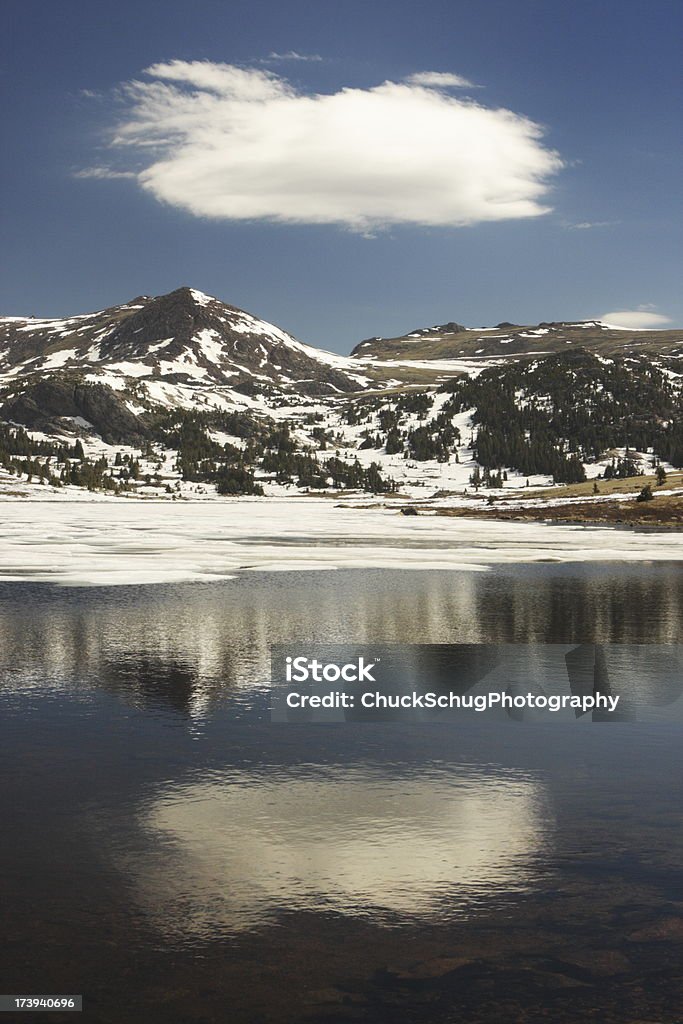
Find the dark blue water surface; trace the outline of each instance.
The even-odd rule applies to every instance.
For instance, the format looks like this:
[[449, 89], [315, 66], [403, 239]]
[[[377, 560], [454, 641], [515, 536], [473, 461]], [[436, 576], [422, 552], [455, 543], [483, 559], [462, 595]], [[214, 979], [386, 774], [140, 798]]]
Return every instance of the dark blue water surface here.
[[510, 566], [487, 573], [368, 571], [254, 574], [221, 583], [75, 589], [11, 583], [0, 588], [0, 765], [2, 769], [0, 867], [3, 925], [0, 991], [84, 994], [83, 1022], [514, 1021], [682, 1021], [680, 956], [683, 937], [683, 729], [678, 703], [661, 704], [656, 715], [633, 722], [402, 721], [335, 724], [270, 724], [269, 653], [271, 643], [498, 644], [630, 644], [673, 649], [679, 644], [683, 614], [683, 573], [679, 564], [638, 566]]

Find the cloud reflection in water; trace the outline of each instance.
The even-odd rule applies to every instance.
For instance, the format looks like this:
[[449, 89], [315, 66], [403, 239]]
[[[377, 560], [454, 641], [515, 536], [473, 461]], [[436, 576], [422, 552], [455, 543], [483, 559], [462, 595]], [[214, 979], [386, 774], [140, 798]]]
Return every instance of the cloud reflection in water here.
[[192, 783], [163, 792], [142, 809], [139, 822], [147, 834], [146, 853], [126, 860], [141, 898], [163, 932], [179, 938], [204, 937], [258, 927], [280, 910], [328, 910], [353, 915], [428, 917], [463, 911], [510, 891], [522, 892], [534, 885], [535, 857], [548, 846], [551, 820], [542, 783], [527, 775], [487, 768], [486, 775], [463, 769], [445, 771], [424, 766], [420, 775], [390, 775], [369, 767], [331, 770], [308, 767], [275, 774], [246, 773]]

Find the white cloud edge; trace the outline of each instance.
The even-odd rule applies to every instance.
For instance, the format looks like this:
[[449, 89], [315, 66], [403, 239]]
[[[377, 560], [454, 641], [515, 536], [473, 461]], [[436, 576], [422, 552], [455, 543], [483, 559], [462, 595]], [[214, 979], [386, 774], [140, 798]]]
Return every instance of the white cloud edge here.
[[411, 73], [402, 80], [406, 83], [431, 88], [465, 88], [470, 89], [477, 88], [481, 88], [462, 76], [449, 72], [427, 71]]
[[265, 57], [260, 59], [258, 62], [263, 64], [285, 62], [289, 61], [302, 62], [311, 62], [318, 63], [323, 62], [324, 58], [319, 54], [303, 54], [293, 50], [282, 53], [272, 52]]
[[132, 171], [118, 171], [112, 168], [101, 166], [96, 166], [79, 169], [73, 172], [73, 176], [80, 179], [106, 180], [129, 179], [137, 179], [137, 174]]
[[572, 223], [566, 223], [564, 226], [569, 230], [587, 230], [610, 227], [618, 225], [620, 221], [597, 221], [593, 222], [589, 221], [582, 221], [584, 222]]

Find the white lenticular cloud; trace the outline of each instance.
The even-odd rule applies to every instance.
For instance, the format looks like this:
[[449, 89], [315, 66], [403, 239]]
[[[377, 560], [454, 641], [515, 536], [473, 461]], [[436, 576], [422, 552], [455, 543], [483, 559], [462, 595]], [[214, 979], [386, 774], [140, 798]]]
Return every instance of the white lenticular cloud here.
[[524, 116], [505, 109], [484, 107], [468, 98], [456, 98], [443, 89], [467, 84], [460, 76], [439, 72], [422, 72], [401, 83], [387, 82], [369, 89], [345, 88], [333, 94], [301, 94], [285, 79], [266, 70], [210, 62], [177, 60], [156, 64], [146, 70], [147, 80], [135, 80], [122, 87], [126, 110], [113, 138], [114, 149], [136, 152], [143, 168], [135, 173], [140, 186], [157, 199], [201, 217], [232, 220], [260, 219], [286, 223], [337, 224], [361, 232], [396, 224], [461, 226], [483, 222], [539, 216], [548, 212], [549, 181], [564, 165], [558, 153], [543, 144], [543, 128]]
[[672, 322], [670, 318], [662, 314], [654, 312], [647, 308], [643, 308], [635, 310], [626, 310], [609, 312], [602, 315], [599, 320], [615, 326], [634, 329], [652, 329], [663, 328]]

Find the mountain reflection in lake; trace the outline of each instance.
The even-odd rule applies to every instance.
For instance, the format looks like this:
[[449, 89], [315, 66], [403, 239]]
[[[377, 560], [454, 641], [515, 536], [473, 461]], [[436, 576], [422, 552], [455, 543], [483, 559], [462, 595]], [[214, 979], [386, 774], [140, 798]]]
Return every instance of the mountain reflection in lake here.
[[[270, 724], [268, 712], [269, 645], [276, 642], [377, 643], [587, 644], [678, 645], [683, 623], [683, 572], [672, 565], [513, 567], [486, 573], [370, 571], [244, 575], [232, 581], [142, 587], [62, 589], [41, 585], [7, 584], [0, 589], [0, 809], [6, 841], [0, 843], [0, 886], [4, 918], [1, 990], [83, 992], [87, 1019], [104, 1024], [200, 1022], [451, 1022], [555, 1021], [669, 1020], [681, 1001], [683, 759], [680, 726], [665, 706], [658, 722], [521, 725], [514, 723], [350, 723], [331, 726]], [[638, 653], [644, 679], [655, 659]]]
[[110, 588], [62, 589], [34, 585], [0, 585], [0, 672], [3, 677], [39, 684], [98, 685], [151, 704], [168, 702], [177, 708], [200, 709], [211, 699], [224, 700], [227, 694], [261, 685], [270, 677], [270, 644], [293, 641], [340, 643], [553, 643], [678, 644], [683, 631], [683, 576], [678, 565], [665, 563], [654, 566], [604, 567], [568, 566], [524, 567], [481, 574], [448, 572], [410, 573], [382, 570], [343, 570], [332, 573], [244, 575], [226, 583]]

